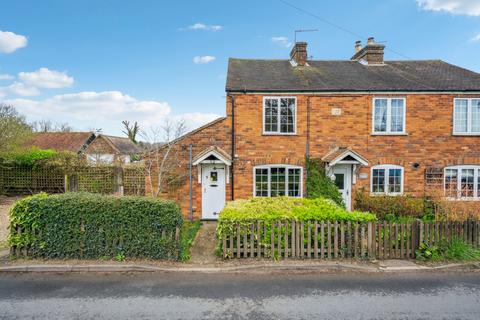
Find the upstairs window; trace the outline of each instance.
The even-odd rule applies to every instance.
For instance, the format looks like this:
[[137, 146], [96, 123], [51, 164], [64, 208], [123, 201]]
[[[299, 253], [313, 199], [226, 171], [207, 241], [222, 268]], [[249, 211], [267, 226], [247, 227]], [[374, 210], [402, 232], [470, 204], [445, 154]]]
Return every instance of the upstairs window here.
[[371, 180], [371, 192], [374, 194], [378, 194], [395, 195], [403, 193], [403, 178], [404, 172], [403, 167], [394, 165], [380, 165], [372, 167]]
[[296, 134], [296, 98], [292, 97], [264, 97], [263, 116], [263, 130], [264, 134]]
[[480, 166], [465, 165], [461, 166], [457, 166], [449, 167], [445, 168], [444, 181], [445, 195], [450, 198], [470, 199], [474, 199], [476, 200], [480, 199]]
[[283, 165], [273, 165], [271, 166], [260, 166], [254, 168], [254, 196], [259, 197], [275, 197], [279, 196], [302, 197], [302, 168], [300, 167]]
[[401, 134], [405, 133], [405, 98], [375, 98], [373, 101], [373, 133], [378, 134]]
[[465, 134], [480, 135], [480, 99], [454, 99], [453, 134]]

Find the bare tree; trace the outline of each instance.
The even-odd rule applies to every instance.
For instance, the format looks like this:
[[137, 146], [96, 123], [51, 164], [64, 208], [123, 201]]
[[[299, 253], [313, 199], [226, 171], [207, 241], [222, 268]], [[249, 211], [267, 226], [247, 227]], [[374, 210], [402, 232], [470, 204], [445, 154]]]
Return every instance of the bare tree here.
[[127, 135], [127, 136], [132, 142], [136, 144], [137, 142], [136, 138], [138, 133], [139, 133], [140, 129], [139, 125], [138, 124], [136, 120], [133, 124], [130, 124], [130, 122], [126, 120], [124, 121], [122, 121], [123, 127], [124, 125], [124, 129], [122, 132]]
[[67, 123], [61, 123], [55, 122], [55, 123], [49, 120], [40, 120], [31, 123], [32, 130], [35, 132], [72, 132], [73, 128]]
[[22, 142], [26, 140], [31, 132], [31, 128], [26, 122], [25, 117], [18, 113], [13, 106], [0, 103], [0, 152], [9, 151], [20, 146]]
[[167, 119], [163, 125], [155, 128], [151, 128], [148, 132], [142, 131], [141, 136], [146, 141], [143, 145], [145, 146], [147, 154], [144, 159], [145, 165], [145, 170], [146, 174], [149, 179], [151, 196], [158, 197], [164, 192], [168, 191], [168, 188], [179, 179], [182, 177], [176, 177], [180, 161], [179, 156], [179, 148], [175, 148], [179, 137], [183, 135], [186, 131], [186, 127], [184, 121], [173, 122]]

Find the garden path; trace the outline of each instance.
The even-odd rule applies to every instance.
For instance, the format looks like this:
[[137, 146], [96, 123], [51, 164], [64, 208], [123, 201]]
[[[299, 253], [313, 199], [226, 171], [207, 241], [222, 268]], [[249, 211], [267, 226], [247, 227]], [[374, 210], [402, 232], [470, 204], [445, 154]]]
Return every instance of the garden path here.
[[194, 263], [204, 264], [213, 263], [219, 260], [215, 254], [216, 238], [216, 229], [217, 223], [213, 221], [204, 221], [201, 226], [197, 234], [191, 249], [191, 262]]

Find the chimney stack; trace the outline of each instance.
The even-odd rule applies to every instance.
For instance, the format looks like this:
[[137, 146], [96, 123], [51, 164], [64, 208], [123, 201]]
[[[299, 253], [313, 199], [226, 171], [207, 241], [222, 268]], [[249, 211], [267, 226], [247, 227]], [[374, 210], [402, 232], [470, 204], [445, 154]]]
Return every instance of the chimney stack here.
[[290, 58], [299, 66], [305, 66], [307, 61], [307, 43], [305, 42], [296, 42], [290, 53]]
[[368, 38], [366, 46], [362, 48], [361, 46], [361, 42], [357, 41], [355, 44], [355, 53], [350, 60], [359, 61], [365, 61], [369, 65], [384, 65], [384, 51], [385, 45], [376, 43], [373, 37]]

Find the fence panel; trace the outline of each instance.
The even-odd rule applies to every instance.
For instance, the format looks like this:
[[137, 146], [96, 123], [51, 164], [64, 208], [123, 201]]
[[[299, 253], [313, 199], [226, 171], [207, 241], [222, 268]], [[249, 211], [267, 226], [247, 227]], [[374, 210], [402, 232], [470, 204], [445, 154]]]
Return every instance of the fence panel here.
[[365, 259], [408, 259], [415, 258], [415, 252], [421, 243], [438, 246], [442, 242], [460, 239], [476, 247], [480, 247], [480, 221], [466, 221], [461, 223], [451, 222], [415, 222], [411, 223], [373, 222], [364, 224], [347, 222], [329, 221], [308, 221], [304, 222], [292, 221], [253, 221], [246, 224], [236, 224], [231, 232], [222, 237], [222, 242], [220, 246], [223, 250], [223, 258], [262, 258], [285, 259], [293, 258], [300, 259], [338, 259], [342, 258]]

